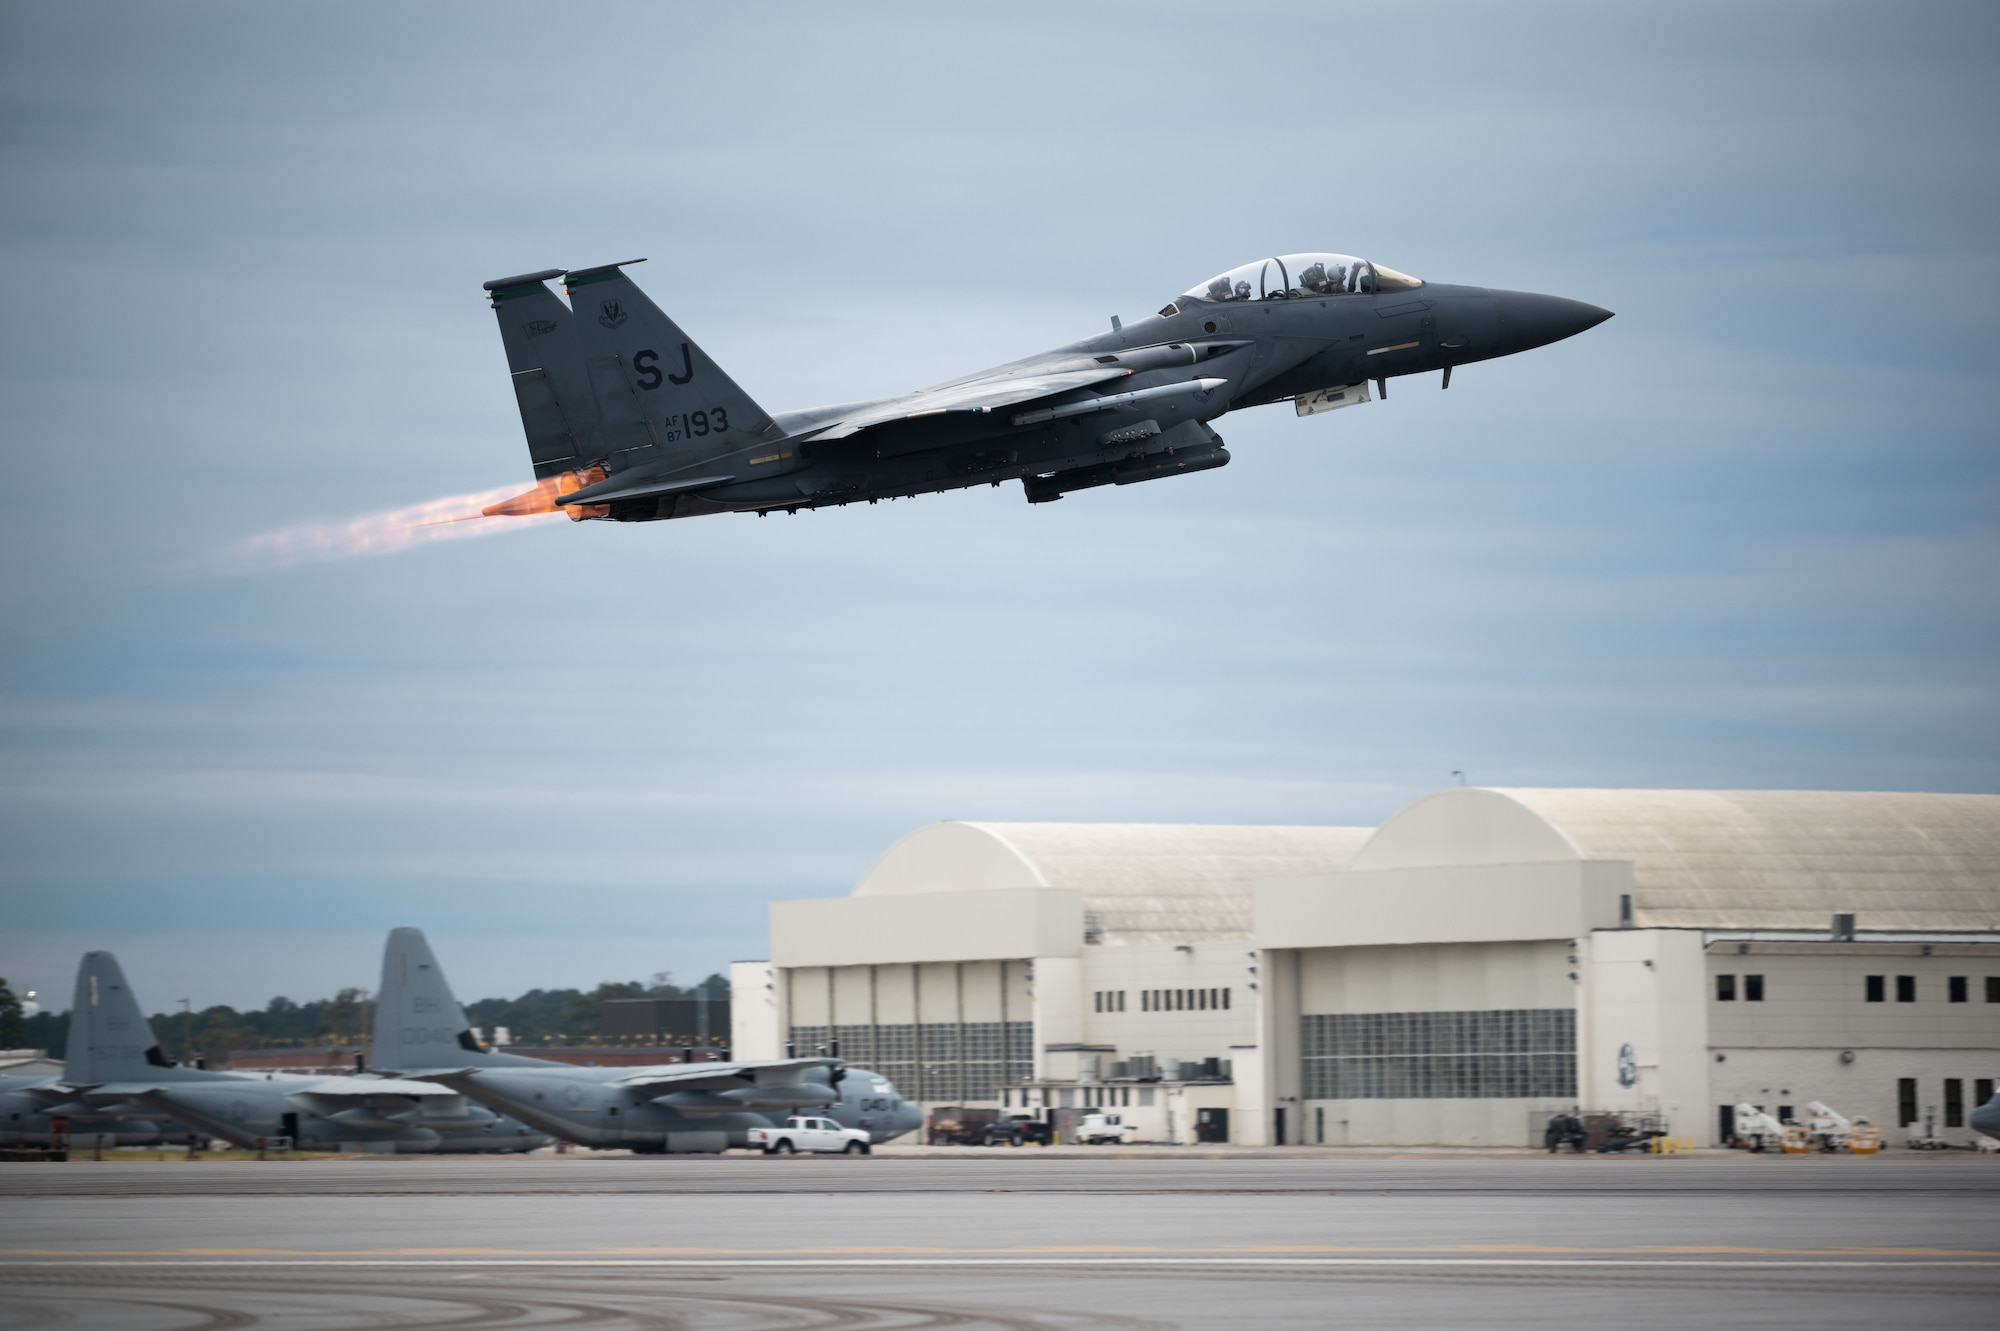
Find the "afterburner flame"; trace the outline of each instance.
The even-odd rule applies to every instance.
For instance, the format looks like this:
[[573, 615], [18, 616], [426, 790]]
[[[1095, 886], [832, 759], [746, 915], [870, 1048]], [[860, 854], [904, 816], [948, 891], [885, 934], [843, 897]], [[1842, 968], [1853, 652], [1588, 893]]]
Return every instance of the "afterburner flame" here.
[[473, 538], [534, 525], [552, 518], [557, 508], [533, 509], [519, 515], [487, 516], [492, 507], [519, 493], [513, 485], [431, 500], [417, 505], [364, 515], [344, 522], [300, 524], [255, 535], [233, 544], [224, 554], [225, 565], [242, 572], [396, 552], [419, 544]]
[[486, 517], [525, 516], [564, 512], [573, 520], [606, 516], [609, 511], [608, 505], [576, 505], [565, 508], [557, 502], [559, 497], [604, 480], [607, 474], [603, 468], [595, 466], [581, 472], [569, 471], [539, 481], [533, 489], [515, 495], [502, 502], [483, 507], [482, 512]]

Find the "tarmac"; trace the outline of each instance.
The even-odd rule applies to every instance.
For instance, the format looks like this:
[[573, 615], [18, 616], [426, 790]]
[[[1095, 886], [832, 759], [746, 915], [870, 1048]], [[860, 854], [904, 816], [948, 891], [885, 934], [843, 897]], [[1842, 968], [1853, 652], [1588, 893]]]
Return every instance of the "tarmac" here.
[[709, 1328], [1538, 1327], [1991, 1327], [2000, 1290], [2000, 1156], [1936, 1155], [1576, 1157], [1524, 1153], [887, 1148], [870, 1157], [421, 1157], [280, 1161], [111, 1160], [0, 1165], [0, 1329], [58, 1324], [111, 1328], [443, 1326]]

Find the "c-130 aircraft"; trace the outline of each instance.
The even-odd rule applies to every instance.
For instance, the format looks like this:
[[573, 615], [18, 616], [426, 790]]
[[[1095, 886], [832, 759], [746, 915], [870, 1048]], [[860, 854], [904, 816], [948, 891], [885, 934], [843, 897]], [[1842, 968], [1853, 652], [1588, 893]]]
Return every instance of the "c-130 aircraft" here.
[[824, 1115], [844, 1127], [867, 1129], [874, 1144], [887, 1141], [922, 1126], [922, 1110], [904, 1101], [887, 1077], [843, 1063], [836, 1048], [807, 1058], [693, 1063], [690, 1049], [682, 1062], [643, 1066], [578, 1066], [485, 1048], [474, 1035], [422, 931], [404, 926], [391, 931], [386, 942], [369, 1066], [379, 1072], [448, 1086], [493, 1110], [558, 1138], [594, 1148], [628, 1149], [641, 1154], [715, 1153], [748, 1145], [751, 1129], [781, 1126], [791, 1114]]
[[[1122, 485], [1225, 466], [1231, 456], [1209, 423], [1234, 409], [1291, 400], [1300, 416], [1371, 401], [1369, 383], [1386, 399], [1388, 379], [1441, 370], [1445, 388], [1455, 367], [1524, 351], [1575, 335], [1611, 317], [1611, 311], [1563, 297], [1423, 281], [1346, 254], [1300, 253], [1255, 260], [1197, 285], [1146, 318], [1046, 352], [904, 396], [769, 415], [630, 280], [623, 263], [576, 270], [553, 269], [485, 282], [498, 320], [538, 485], [482, 512], [491, 517], [566, 511], [572, 518], [641, 522], [728, 512], [787, 512], [1020, 480], [1031, 504], [1095, 486]], [[563, 278], [568, 306], [544, 284]]]

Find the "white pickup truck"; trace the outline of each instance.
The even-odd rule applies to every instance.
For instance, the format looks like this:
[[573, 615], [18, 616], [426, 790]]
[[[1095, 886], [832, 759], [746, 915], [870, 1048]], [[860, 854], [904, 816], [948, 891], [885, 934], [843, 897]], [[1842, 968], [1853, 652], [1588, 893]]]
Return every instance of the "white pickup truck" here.
[[791, 1118], [784, 1127], [749, 1129], [748, 1145], [762, 1149], [765, 1154], [792, 1154], [798, 1152], [865, 1154], [870, 1152], [870, 1133], [863, 1129], [846, 1128], [831, 1119], [815, 1117]]
[[1074, 1131], [1075, 1140], [1079, 1143], [1093, 1145], [1126, 1143], [1136, 1139], [1136, 1126], [1124, 1124], [1120, 1115], [1093, 1112], [1084, 1116]]

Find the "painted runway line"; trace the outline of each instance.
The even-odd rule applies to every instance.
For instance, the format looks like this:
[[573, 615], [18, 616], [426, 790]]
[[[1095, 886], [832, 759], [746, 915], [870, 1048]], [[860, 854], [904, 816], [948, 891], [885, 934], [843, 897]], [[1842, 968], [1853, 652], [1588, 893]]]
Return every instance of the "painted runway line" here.
[[987, 1267], [1264, 1267], [1309, 1269], [1374, 1267], [1505, 1268], [1817, 1269], [1822, 1270], [1943, 1268], [1983, 1270], [2000, 1268], [2000, 1260], [1963, 1258], [1855, 1258], [1832, 1253], [1820, 1258], [1524, 1257], [1257, 1256], [1151, 1257], [1107, 1254], [1099, 1256], [930, 1257], [604, 1258], [188, 1257], [103, 1257], [12, 1260], [0, 1264], [0, 1279], [10, 1270], [93, 1269], [341, 1269], [618, 1269], [635, 1270], [950, 1268]]
[[1181, 1246], [1134, 1244], [1061, 1244], [958, 1247], [878, 1244], [756, 1248], [706, 1245], [624, 1245], [553, 1252], [545, 1247], [531, 1249], [466, 1245], [340, 1249], [221, 1246], [190, 1246], [81, 1253], [69, 1248], [0, 1248], [0, 1260], [64, 1258], [395, 1260], [411, 1259], [584, 1261], [598, 1259], [633, 1260], [806, 1260], [878, 1258], [939, 1259], [1097, 1257], [1142, 1258], [1346, 1257], [1361, 1258], [1471, 1256], [1664, 1258], [1947, 1259], [2000, 1261], [2000, 1250], [1878, 1245], [1846, 1245], [1808, 1248], [1713, 1244], [1589, 1246], [1544, 1244], [1445, 1244], [1421, 1245], [1261, 1244]]

